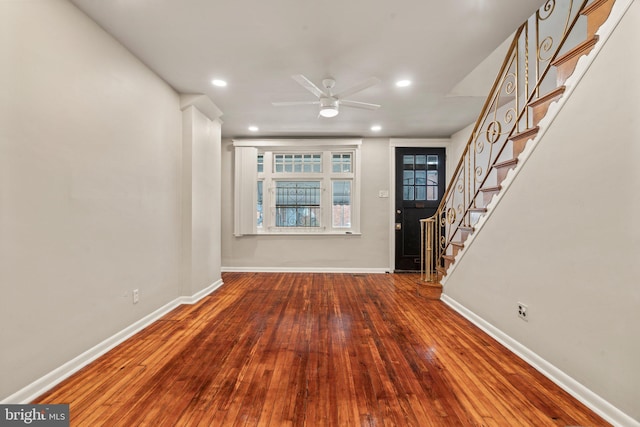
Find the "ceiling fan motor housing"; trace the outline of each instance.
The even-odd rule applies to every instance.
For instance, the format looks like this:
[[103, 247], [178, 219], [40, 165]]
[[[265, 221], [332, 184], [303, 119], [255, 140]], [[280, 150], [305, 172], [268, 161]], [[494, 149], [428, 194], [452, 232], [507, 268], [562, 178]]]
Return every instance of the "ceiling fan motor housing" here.
[[321, 97], [320, 100], [320, 107], [323, 108], [333, 108], [337, 109], [338, 107], [338, 101], [336, 98], [330, 97]]

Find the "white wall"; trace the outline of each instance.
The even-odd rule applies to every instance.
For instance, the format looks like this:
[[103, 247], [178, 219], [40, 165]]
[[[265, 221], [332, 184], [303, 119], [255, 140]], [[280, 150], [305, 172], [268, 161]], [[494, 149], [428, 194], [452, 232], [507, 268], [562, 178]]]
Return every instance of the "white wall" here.
[[454, 173], [470, 137], [476, 122], [474, 122], [451, 136], [447, 156], [447, 185], [448, 185]]
[[[178, 94], [70, 3], [58, 0], [0, 1], [0, 212], [0, 401], [181, 295], [182, 251], [181, 173], [182, 153], [182, 116]], [[219, 190], [219, 177], [198, 178], [204, 169], [219, 166], [219, 158], [194, 161], [194, 231], [205, 228], [208, 238], [194, 240], [193, 292], [219, 274], [219, 261], [202, 259], [219, 257], [215, 234], [219, 232], [217, 206], [206, 198]], [[140, 303], [133, 305], [131, 290], [140, 290]], [[197, 149], [208, 156], [216, 147]], [[204, 217], [212, 214], [210, 225]]]
[[[628, 49], [640, 45], [640, 3], [634, 2], [626, 15], [559, 114], [503, 198], [444, 285], [445, 294], [518, 342], [640, 423], [640, 335], [637, 330], [640, 323], [640, 227], [636, 218], [640, 208], [640, 106], [640, 85], [637, 78], [640, 74], [640, 56]], [[516, 314], [517, 301], [529, 306], [529, 322], [521, 321]]]
[[363, 139], [361, 150], [362, 159], [361, 192], [361, 235], [303, 236], [250, 236], [234, 237], [233, 232], [233, 148], [231, 140], [223, 140], [222, 157], [222, 262], [223, 268], [234, 270], [240, 269], [335, 270], [351, 269], [370, 270], [383, 270], [389, 268], [389, 226], [390, 198], [378, 198], [378, 190], [389, 190], [389, 139]]

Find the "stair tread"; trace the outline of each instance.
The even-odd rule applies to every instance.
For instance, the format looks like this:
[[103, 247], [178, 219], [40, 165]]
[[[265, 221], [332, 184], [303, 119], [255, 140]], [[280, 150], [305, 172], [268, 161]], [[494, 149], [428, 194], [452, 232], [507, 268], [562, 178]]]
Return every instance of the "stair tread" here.
[[517, 158], [513, 158], [511, 159], [494, 164], [494, 167], [497, 168], [509, 167], [517, 164], [518, 163], [518, 159]]
[[455, 241], [451, 241], [450, 243], [452, 246], [456, 246], [457, 247], [462, 248], [464, 247], [464, 243]]
[[499, 185], [498, 186], [486, 187], [481, 188], [480, 191], [485, 192], [492, 192], [499, 191], [503, 188]]
[[584, 8], [580, 13], [582, 15], [587, 15], [591, 13], [595, 10], [602, 6], [610, 0], [595, 0], [589, 5]]
[[513, 140], [527, 138], [531, 138], [536, 135], [539, 130], [539, 126], [535, 126], [535, 127], [530, 128], [518, 133], [514, 134], [511, 135], [510, 139]]
[[553, 100], [563, 95], [565, 91], [566, 87], [563, 85], [557, 87], [551, 91], [540, 97], [536, 99], [531, 101], [528, 105], [531, 107], [535, 107], [542, 104]]
[[469, 212], [476, 213], [486, 213], [488, 211], [487, 208], [471, 208], [470, 207]]
[[455, 259], [455, 257], [450, 255], [442, 255], [442, 258], [450, 261], [454, 261]]
[[578, 44], [573, 48], [567, 52], [560, 56], [555, 59], [552, 63], [556, 67], [578, 56], [587, 54], [589, 50], [593, 48], [600, 38], [596, 34], [594, 36]]

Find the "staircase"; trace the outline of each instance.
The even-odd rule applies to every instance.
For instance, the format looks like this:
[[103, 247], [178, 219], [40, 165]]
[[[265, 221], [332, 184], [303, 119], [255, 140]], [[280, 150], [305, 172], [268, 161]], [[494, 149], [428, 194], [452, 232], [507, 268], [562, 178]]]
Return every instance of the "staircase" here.
[[466, 240], [474, 233], [479, 222], [493, 207], [491, 203], [494, 197], [503, 191], [503, 184], [511, 171], [521, 166], [524, 159], [522, 154], [539, 132], [539, 123], [546, 116], [551, 104], [566, 96], [565, 82], [573, 74], [579, 58], [589, 54], [599, 40], [596, 32], [609, 16], [616, 0], [549, 0], [518, 29], [496, 80], [482, 110], [436, 214], [432, 217], [421, 221], [423, 232], [423, 280], [429, 287], [429, 296], [455, 263], [458, 253], [464, 249]]

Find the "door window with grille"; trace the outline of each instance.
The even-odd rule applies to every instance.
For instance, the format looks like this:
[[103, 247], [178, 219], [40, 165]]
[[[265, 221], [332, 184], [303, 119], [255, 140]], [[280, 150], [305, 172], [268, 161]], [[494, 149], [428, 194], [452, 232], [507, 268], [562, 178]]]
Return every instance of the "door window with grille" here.
[[402, 167], [403, 179], [403, 200], [408, 201], [433, 201], [438, 200], [439, 172], [439, 160], [437, 155], [411, 154], [405, 154], [403, 157]]

